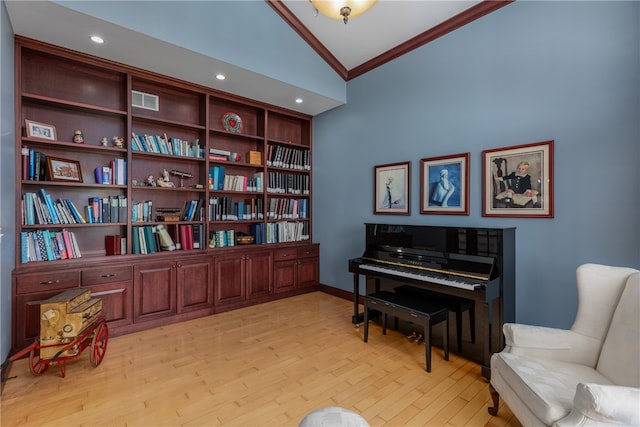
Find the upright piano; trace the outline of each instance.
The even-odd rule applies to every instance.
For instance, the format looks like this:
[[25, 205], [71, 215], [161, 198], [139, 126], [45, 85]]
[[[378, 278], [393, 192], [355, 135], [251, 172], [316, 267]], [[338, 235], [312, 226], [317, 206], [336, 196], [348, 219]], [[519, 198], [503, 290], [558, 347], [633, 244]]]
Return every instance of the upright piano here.
[[366, 276], [365, 294], [407, 285], [448, 296], [472, 300], [475, 307], [476, 341], [471, 344], [465, 343], [461, 355], [482, 364], [481, 374], [490, 380], [490, 358], [492, 353], [501, 351], [504, 346], [502, 323], [515, 321], [515, 228], [485, 228], [405, 225], [365, 223], [366, 245], [363, 256], [349, 260], [349, 270], [353, 275], [354, 314], [352, 320], [355, 325], [363, 322], [363, 313], [359, 313], [360, 295], [360, 276]]

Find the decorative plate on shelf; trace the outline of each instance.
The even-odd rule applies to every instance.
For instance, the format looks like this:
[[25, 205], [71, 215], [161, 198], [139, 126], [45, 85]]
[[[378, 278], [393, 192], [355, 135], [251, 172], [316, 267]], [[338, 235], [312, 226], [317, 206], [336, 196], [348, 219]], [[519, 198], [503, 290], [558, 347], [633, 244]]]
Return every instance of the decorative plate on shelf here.
[[242, 128], [242, 120], [239, 115], [231, 112], [228, 112], [223, 115], [222, 119], [224, 127], [227, 131], [234, 132], [241, 132]]

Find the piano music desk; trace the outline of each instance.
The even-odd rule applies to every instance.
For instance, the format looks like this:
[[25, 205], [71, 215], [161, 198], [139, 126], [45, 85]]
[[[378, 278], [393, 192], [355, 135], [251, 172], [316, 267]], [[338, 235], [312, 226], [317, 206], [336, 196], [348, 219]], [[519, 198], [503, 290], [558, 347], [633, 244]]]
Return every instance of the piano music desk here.
[[412, 298], [409, 296], [387, 291], [382, 291], [363, 296], [364, 304], [364, 343], [368, 341], [369, 318], [370, 316], [369, 310], [379, 310], [383, 315], [382, 333], [386, 336], [387, 320], [387, 316], [389, 315], [411, 321], [411, 322], [421, 324], [424, 328], [426, 371], [431, 373], [431, 350], [432, 326], [445, 321], [445, 331], [443, 338], [444, 360], [449, 361], [449, 311], [447, 305], [431, 300], [423, 300]]

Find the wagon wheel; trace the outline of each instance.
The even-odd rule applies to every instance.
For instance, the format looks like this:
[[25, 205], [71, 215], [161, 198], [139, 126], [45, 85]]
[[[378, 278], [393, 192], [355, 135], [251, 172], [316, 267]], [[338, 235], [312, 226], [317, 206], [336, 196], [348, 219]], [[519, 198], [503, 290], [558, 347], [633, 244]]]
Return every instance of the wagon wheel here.
[[91, 346], [90, 361], [93, 366], [96, 367], [101, 363], [105, 355], [108, 341], [108, 329], [106, 323], [101, 323], [97, 328], [93, 336]]
[[47, 360], [40, 359], [40, 355], [39, 346], [35, 345], [30, 351], [29, 358], [29, 364], [30, 370], [35, 377], [43, 373], [49, 368], [49, 364]]

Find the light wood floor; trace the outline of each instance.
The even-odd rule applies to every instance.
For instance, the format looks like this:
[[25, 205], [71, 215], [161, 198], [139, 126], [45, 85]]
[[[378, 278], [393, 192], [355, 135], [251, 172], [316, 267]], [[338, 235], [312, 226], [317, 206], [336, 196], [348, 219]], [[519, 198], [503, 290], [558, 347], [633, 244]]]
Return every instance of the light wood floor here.
[[393, 330], [383, 337], [379, 325], [372, 324], [368, 344], [362, 341], [362, 328], [355, 328], [350, 322], [352, 306], [350, 302], [321, 292], [316, 292], [129, 335], [110, 338], [103, 363], [95, 369], [89, 363], [89, 347], [77, 360], [67, 364], [66, 378], [60, 378], [56, 365], [38, 377], [31, 376], [26, 359], [14, 362], [8, 374], [17, 378], [8, 380], [2, 393], [1, 416], [2, 427], [33, 426], [290, 426], [295, 427], [306, 414], [320, 407], [339, 406], [358, 412], [373, 426], [521, 426], [502, 401], [497, 418], [486, 413], [490, 401], [487, 382], [481, 377], [479, 365], [452, 354], [449, 362], [444, 362], [441, 348], [434, 348], [431, 374], [424, 371], [424, 346], [415, 343]]

